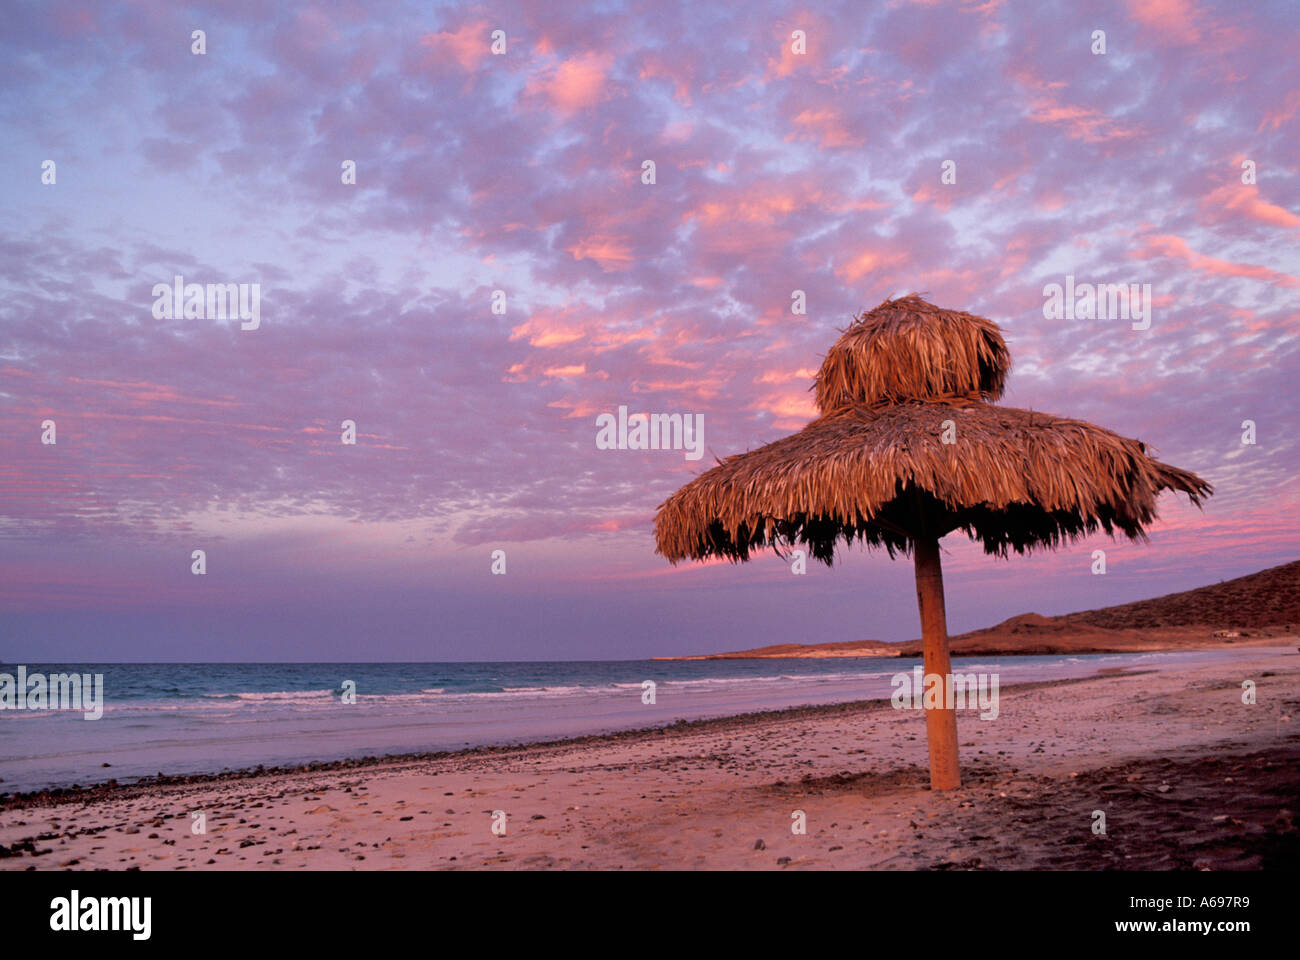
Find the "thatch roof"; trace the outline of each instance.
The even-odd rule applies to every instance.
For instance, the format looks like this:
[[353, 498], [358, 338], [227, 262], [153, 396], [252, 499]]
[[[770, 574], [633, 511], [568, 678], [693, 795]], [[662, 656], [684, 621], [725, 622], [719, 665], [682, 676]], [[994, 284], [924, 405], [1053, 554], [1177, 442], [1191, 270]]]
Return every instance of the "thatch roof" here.
[[[684, 486], [661, 505], [656, 520], [657, 551], [673, 562], [713, 556], [745, 561], [753, 548], [805, 546], [811, 556], [830, 564], [838, 540], [906, 552], [914, 535], [938, 536], [961, 529], [993, 554], [1022, 553], [1102, 530], [1142, 540], [1162, 489], [1181, 491], [1197, 504], [1213, 490], [1198, 476], [1152, 459], [1143, 444], [1086, 422], [988, 404], [982, 397], [1000, 395], [1010, 360], [996, 325], [979, 317], [938, 310], [916, 296], [887, 302], [852, 324], [828, 354], [815, 385], [824, 414], [794, 434], [747, 453], [731, 456]], [[955, 443], [943, 442], [947, 420]]]
[[868, 404], [949, 397], [972, 397], [990, 400], [1000, 399], [1011, 364], [1010, 355], [996, 323], [971, 314], [937, 308], [914, 293], [906, 297], [888, 300], [870, 312], [859, 315], [827, 353], [815, 381], [816, 403], [822, 414], [852, 403]]

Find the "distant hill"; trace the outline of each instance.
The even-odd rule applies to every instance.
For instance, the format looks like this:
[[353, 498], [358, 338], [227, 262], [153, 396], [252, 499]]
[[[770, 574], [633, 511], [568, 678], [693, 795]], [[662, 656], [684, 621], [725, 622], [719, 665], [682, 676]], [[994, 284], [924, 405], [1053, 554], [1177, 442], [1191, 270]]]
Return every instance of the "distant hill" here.
[[1146, 600], [1090, 611], [1068, 614], [1056, 619], [1114, 629], [1204, 625], [1256, 628], [1281, 625], [1300, 626], [1300, 559], [1293, 562], [1216, 584]]
[[[1300, 624], [1300, 560], [1224, 582], [1133, 603], [1051, 617], [1030, 613], [1020, 614], [997, 625], [950, 637], [951, 651], [958, 655], [991, 655], [1125, 652], [1263, 642], [1295, 634]], [[729, 653], [657, 659], [743, 659], [890, 656], [920, 656], [920, 640], [899, 643], [847, 641], [823, 644], [786, 644]]]

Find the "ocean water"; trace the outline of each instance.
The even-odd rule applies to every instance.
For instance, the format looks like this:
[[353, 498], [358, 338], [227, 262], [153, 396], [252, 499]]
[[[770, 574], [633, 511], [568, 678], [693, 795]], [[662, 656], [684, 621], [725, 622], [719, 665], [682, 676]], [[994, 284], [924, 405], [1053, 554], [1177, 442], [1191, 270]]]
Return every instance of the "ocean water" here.
[[[472, 746], [514, 743], [646, 727], [757, 710], [890, 697], [892, 676], [920, 664], [916, 659], [856, 658], [826, 660], [498, 662], [471, 663], [25, 664], [28, 672], [104, 674], [103, 716], [95, 721], [70, 711], [0, 709], [0, 793], [166, 774], [197, 773], [394, 753], [450, 750]], [[1102, 667], [1178, 665], [1224, 656], [1219, 650], [1194, 652], [1120, 655], [954, 658], [955, 671], [998, 674], [1000, 684], [1091, 675]], [[655, 704], [642, 703], [642, 683], [655, 681]], [[343, 704], [341, 694], [348, 680], [355, 684], [356, 703]], [[4, 664], [0, 672], [16, 675], [17, 665]]]

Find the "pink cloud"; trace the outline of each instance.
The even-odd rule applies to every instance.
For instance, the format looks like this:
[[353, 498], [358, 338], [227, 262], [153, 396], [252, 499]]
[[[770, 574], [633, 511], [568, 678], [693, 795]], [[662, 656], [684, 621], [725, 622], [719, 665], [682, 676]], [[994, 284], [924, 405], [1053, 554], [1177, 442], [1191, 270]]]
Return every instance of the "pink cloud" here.
[[938, 210], [947, 212], [951, 208], [955, 194], [955, 184], [943, 184], [936, 179], [930, 179], [923, 182], [913, 193], [911, 198], [914, 203], [931, 206]]
[[1192, 44], [1200, 40], [1200, 30], [1195, 25], [1200, 13], [1190, 0], [1127, 0], [1127, 5], [1132, 18], [1153, 31], [1158, 36], [1166, 37], [1179, 43]]
[[121, 382], [73, 377], [68, 377], [66, 382], [108, 388], [137, 403], [161, 403], [172, 404], [185, 403], [223, 407], [233, 407], [242, 405], [239, 401], [231, 399], [221, 399], [194, 397], [183, 394], [173, 386], [140, 381], [136, 382]]
[[558, 313], [541, 312], [534, 315], [523, 323], [513, 328], [510, 336], [511, 340], [526, 339], [531, 346], [546, 348], [563, 345], [582, 339], [586, 334], [585, 326], [575, 318], [571, 311], [562, 311]]
[[843, 115], [837, 108], [828, 105], [819, 109], [805, 109], [793, 118], [793, 123], [799, 130], [793, 137], [812, 136], [822, 147], [827, 149], [854, 146], [862, 142], [860, 137], [851, 132]]
[[1137, 128], [1119, 125], [1106, 113], [1095, 108], [1062, 104], [1055, 97], [1045, 96], [1033, 99], [1029, 105], [1028, 118], [1036, 122], [1058, 126], [1072, 139], [1095, 143], [1107, 141], [1132, 139], [1139, 134]]
[[612, 53], [588, 53], [563, 61], [542, 77], [530, 81], [525, 92], [546, 97], [556, 109], [566, 114], [575, 112], [594, 105], [609, 96], [607, 77], [613, 61]]
[[1213, 219], [1225, 212], [1275, 226], [1290, 228], [1300, 227], [1300, 217], [1284, 208], [1261, 198], [1258, 186], [1254, 184], [1237, 184], [1229, 183], [1213, 191], [1202, 203], [1202, 207]]
[[1289, 288], [1300, 287], [1300, 278], [1261, 266], [1237, 263], [1203, 255], [1191, 249], [1184, 239], [1171, 235], [1158, 235], [1146, 238], [1146, 245], [1134, 252], [1134, 256], [1141, 259], [1150, 259], [1160, 257], [1169, 257], [1182, 260], [1195, 270], [1209, 274], [1254, 279]]
[[674, 61], [660, 51], [652, 51], [644, 56], [642, 66], [638, 76], [643, 81], [662, 79], [672, 82], [674, 99], [682, 105], [688, 107], [692, 105], [691, 91], [696, 82], [694, 64], [684, 58]]
[[870, 274], [890, 269], [903, 263], [906, 259], [905, 254], [884, 252], [875, 250], [864, 250], [848, 258], [836, 271], [836, 275], [849, 283], [855, 283]]
[[[813, 60], [817, 46], [814, 41], [815, 31], [810, 31], [806, 26], [793, 25], [782, 21], [778, 28], [776, 40], [778, 45], [778, 51], [768, 59], [766, 79], [773, 79], [789, 77], [794, 74], [799, 67]], [[795, 29], [802, 29], [804, 34], [804, 53], [795, 53], [795, 41], [792, 35]]]
[[454, 60], [466, 71], [472, 71], [491, 53], [490, 46], [491, 42], [490, 35], [492, 28], [485, 20], [466, 24], [456, 31], [443, 30], [437, 33], [424, 34], [420, 39], [420, 43], [434, 51], [440, 58], [448, 57]]
[[802, 389], [773, 391], [758, 398], [759, 407], [772, 415], [774, 427], [785, 430], [794, 430], [800, 428], [819, 414], [812, 396], [806, 386]]
[[566, 248], [575, 260], [593, 260], [605, 271], [623, 270], [629, 267], [634, 260], [632, 249], [629, 243], [621, 238], [604, 235], [594, 235]]
[[1265, 128], [1276, 130], [1280, 128], [1294, 117], [1300, 109], [1300, 89], [1295, 89], [1288, 92], [1281, 104], [1267, 112], [1257, 128], [1262, 132]]

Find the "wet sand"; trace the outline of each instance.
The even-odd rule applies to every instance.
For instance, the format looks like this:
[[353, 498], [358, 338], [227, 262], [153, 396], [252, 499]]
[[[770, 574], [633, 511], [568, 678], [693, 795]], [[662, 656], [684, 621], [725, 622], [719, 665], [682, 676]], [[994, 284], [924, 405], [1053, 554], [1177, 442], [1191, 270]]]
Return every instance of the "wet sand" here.
[[[1294, 869], [1300, 851], [1295, 817], [1300, 799], [1300, 658], [1293, 638], [1285, 646], [1237, 648], [1212, 663], [1179, 670], [1138, 671], [1003, 688], [998, 720], [981, 721], [973, 711], [959, 716], [964, 786], [938, 795], [927, 788], [924, 715], [877, 701], [679, 724], [668, 728], [521, 747], [197, 778], [13, 798], [0, 805], [0, 869], [1021, 869]], [[1242, 680], [1256, 683], [1258, 703], [1242, 704]], [[492, 833], [496, 810], [506, 814], [506, 835]], [[1095, 811], [1105, 813], [1106, 835], [1094, 833]], [[204, 815], [206, 833], [194, 834], [192, 813]], [[807, 833], [790, 830], [802, 810]]]

